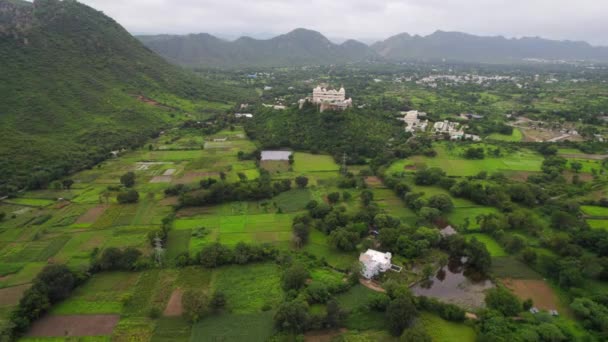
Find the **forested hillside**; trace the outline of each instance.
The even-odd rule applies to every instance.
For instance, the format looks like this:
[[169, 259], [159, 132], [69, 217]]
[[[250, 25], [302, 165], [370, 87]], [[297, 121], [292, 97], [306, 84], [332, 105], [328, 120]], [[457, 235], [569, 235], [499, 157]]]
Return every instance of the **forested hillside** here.
[[[238, 89], [227, 90], [191, 76], [169, 64], [146, 48], [113, 20], [102, 13], [74, 1], [37, 0], [32, 3], [21, 1], [0, 1], [0, 129], [1, 142], [0, 147], [0, 193], [4, 194], [27, 185], [31, 188], [45, 186], [52, 179], [68, 172], [91, 166], [107, 157], [110, 151], [139, 144], [173, 120], [185, 115], [208, 112], [207, 101], [218, 102], [213, 107], [220, 108], [238, 93]], [[147, 101], [152, 98], [163, 104]]]
[[247, 122], [246, 131], [251, 138], [259, 141], [266, 148], [273, 148], [290, 147], [297, 150], [307, 150], [316, 153], [322, 152], [331, 154], [338, 160], [342, 159], [343, 153], [347, 154], [349, 163], [362, 162], [367, 158], [375, 158], [384, 152], [392, 137], [402, 134], [402, 130], [395, 122], [394, 116], [389, 112], [354, 109], [343, 112], [328, 112], [320, 113], [316, 107], [309, 105], [301, 110], [293, 109], [288, 109], [284, 111], [273, 111], [269, 109], [261, 109], [257, 111], [253, 120]]

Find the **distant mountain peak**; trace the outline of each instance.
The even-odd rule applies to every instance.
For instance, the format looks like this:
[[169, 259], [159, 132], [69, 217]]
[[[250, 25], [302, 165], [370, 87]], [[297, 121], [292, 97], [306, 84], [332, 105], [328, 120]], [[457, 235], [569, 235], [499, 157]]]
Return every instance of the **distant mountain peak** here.
[[371, 59], [385, 59], [391, 61], [416, 60], [445, 60], [465, 62], [511, 63], [529, 58], [604, 61], [608, 61], [608, 48], [595, 47], [583, 42], [557, 41], [534, 37], [508, 39], [502, 36], [479, 36], [461, 32], [440, 30], [424, 36], [401, 33], [369, 46], [356, 40], [346, 40], [341, 44], [335, 44], [319, 32], [303, 28], [297, 28], [285, 34], [263, 40], [246, 37], [242, 37], [232, 42], [220, 40], [212, 35], [200, 36], [196, 40], [181, 36], [171, 41], [150, 37], [140, 38], [149, 48], [173, 62], [186, 66], [212, 66], [216, 67], [259, 66], [323, 65], [359, 62]]

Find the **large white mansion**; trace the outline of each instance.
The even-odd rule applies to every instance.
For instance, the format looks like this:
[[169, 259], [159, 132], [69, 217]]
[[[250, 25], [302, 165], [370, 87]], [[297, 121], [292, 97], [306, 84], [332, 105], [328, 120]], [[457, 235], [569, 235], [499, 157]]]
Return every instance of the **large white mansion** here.
[[316, 105], [320, 105], [320, 111], [322, 112], [326, 110], [344, 110], [348, 108], [352, 107], [352, 99], [346, 99], [346, 91], [342, 86], [339, 90], [324, 88], [326, 87], [317, 86], [313, 91], [312, 98], [308, 98], [300, 100], [300, 109], [306, 101], [309, 101]]

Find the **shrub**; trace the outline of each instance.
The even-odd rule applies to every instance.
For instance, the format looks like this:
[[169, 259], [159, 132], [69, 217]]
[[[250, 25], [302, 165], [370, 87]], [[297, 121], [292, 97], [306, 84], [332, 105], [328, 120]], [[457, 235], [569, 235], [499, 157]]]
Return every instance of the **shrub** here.
[[299, 264], [295, 264], [290, 267], [286, 269], [282, 277], [282, 283], [284, 290], [288, 291], [293, 289], [294, 290], [298, 290], [302, 288], [306, 283], [306, 281], [309, 277], [309, 273], [303, 265]]
[[117, 196], [117, 200], [120, 204], [137, 203], [139, 199], [139, 194], [136, 190], [131, 189], [130, 190], [122, 192], [120, 192]]
[[522, 311], [522, 306], [519, 300], [509, 291], [503, 287], [496, 287], [496, 288], [488, 290], [485, 300], [486, 304], [488, 308], [496, 310], [500, 312], [506, 316], [515, 316]]
[[299, 301], [293, 301], [289, 302], [285, 302], [280, 305], [274, 317], [275, 326], [278, 330], [296, 333], [303, 333], [308, 329], [311, 318], [308, 312], [308, 306], [305, 302]]

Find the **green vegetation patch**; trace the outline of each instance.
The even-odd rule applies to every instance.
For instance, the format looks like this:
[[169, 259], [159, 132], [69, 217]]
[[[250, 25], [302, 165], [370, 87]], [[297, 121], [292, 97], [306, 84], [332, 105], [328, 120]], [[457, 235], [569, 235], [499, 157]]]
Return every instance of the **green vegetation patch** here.
[[472, 342], [476, 341], [476, 334], [474, 329], [470, 326], [465, 324], [450, 322], [430, 313], [422, 313], [419, 318], [420, 322], [417, 324], [422, 324], [434, 342]]
[[[429, 167], [438, 167], [444, 169], [449, 176], [470, 176], [475, 175], [482, 171], [490, 173], [508, 171], [517, 171], [536, 172], [540, 171], [543, 158], [540, 154], [524, 149], [518, 151], [512, 152], [503, 151], [504, 155], [500, 157], [491, 157], [486, 155], [485, 159], [477, 160], [466, 159], [462, 156], [463, 150], [459, 148], [452, 150], [448, 150], [445, 145], [436, 145], [437, 156], [432, 158], [419, 156], [412, 158], [417, 165], [423, 165]], [[491, 146], [492, 150], [497, 147]]]
[[341, 168], [334, 160], [331, 156], [325, 155], [318, 155], [300, 152], [296, 152], [294, 155], [294, 161], [293, 168], [295, 172], [304, 173], [308, 172], [323, 171], [337, 171]]
[[14, 199], [5, 200], [6, 203], [26, 206], [39, 207], [45, 207], [50, 205], [56, 203], [56, 201], [47, 199], [37, 198], [12, 198]]
[[182, 317], [162, 317], [157, 321], [156, 328], [152, 337], [151, 341], [156, 342], [160, 342], [183, 341], [185, 342], [190, 341], [192, 325]]
[[586, 221], [592, 229], [597, 229], [608, 230], [608, 220], [604, 220], [588, 219]]
[[499, 211], [495, 208], [489, 207], [471, 207], [469, 208], [463, 207], [461, 208], [455, 208], [452, 212], [448, 214], [447, 218], [451, 224], [461, 228], [473, 229], [473, 230], [481, 228], [476, 218], [481, 215], [486, 215], [496, 213]]
[[33, 280], [36, 276], [46, 265], [46, 263], [28, 263], [16, 273], [9, 275], [0, 279], [0, 288], [2, 288], [29, 283]]
[[501, 141], [512, 142], [518, 142], [522, 141], [523, 137], [521, 130], [514, 128], [512, 133], [511, 135], [507, 135], [496, 133], [492, 134], [488, 136], [488, 139]]
[[212, 342], [223, 341], [227, 342], [256, 341], [263, 342], [267, 341], [272, 335], [274, 331], [273, 324], [273, 311], [245, 315], [229, 314], [216, 315], [206, 318], [192, 327], [191, 341]]
[[281, 302], [282, 292], [280, 284], [280, 271], [277, 265], [268, 263], [262, 264], [253, 264], [245, 266], [229, 266], [220, 268], [214, 271], [211, 287], [215, 290], [222, 291], [226, 296], [228, 310], [237, 314], [254, 313], [276, 307]]
[[312, 229], [309, 236], [309, 242], [304, 246], [303, 250], [317, 257], [317, 258], [325, 260], [328, 264], [337, 269], [342, 270], [348, 270], [357, 259], [358, 255], [355, 253], [350, 253], [342, 252], [330, 246], [327, 240], [329, 238], [324, 234], [316, 229]]
[[581, 210], [587, 215], [597, 217], [608, 217], [608, 208], [597, 206], [581, 206]]
[[59, 315], [82, 314], [117, 314], [121, 313], [124, 303], [129, 299], [140, 274], [136, 273], [116, 272], [110, 272], [95, 275], [91, 278], [83, 285], [77, 288], [69, 298], [55, 306], [51, 310], [51, 314]]
[[478, 233], [473, 234], [469, 234], [465, 235], [468, 241], [475, 237], [479, 241], [485, 244], [486, 247], [492, 257], [502, 257], [508, 255], [504, 249], [499, 245], [497, 241], [490, 236], [486, 234]]
[[289, 191], [282, 193], [272, 199], [283, 212], [292, 212], [304, 210], [307, 203], [312, 199], [312, 195], [308, 189], [293, 189]]
[[493, 257], [492, 260], [492, 269], [491, 267], [492, 274], [499, 278], [529, 279], [542, 279], [542, 276], [538, 273], [519, 260], [514, 256], [504, 256], [502, 257]]

